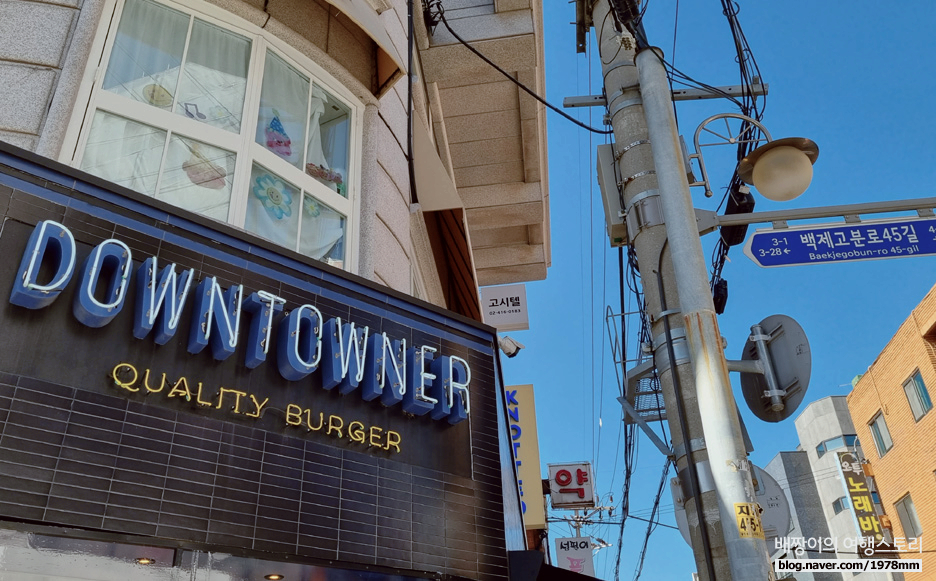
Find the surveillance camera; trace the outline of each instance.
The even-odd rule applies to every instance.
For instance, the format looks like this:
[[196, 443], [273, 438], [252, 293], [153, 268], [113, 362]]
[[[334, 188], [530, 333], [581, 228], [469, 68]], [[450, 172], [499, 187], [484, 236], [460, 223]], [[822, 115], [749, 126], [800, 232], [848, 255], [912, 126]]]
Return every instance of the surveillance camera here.
[[520, 350], [525, 348], [525, 346], [517, 341], [506, 335], [498, 338], [498, 344], [503, 353], [509, 358], [513, 358], [518, 354]]

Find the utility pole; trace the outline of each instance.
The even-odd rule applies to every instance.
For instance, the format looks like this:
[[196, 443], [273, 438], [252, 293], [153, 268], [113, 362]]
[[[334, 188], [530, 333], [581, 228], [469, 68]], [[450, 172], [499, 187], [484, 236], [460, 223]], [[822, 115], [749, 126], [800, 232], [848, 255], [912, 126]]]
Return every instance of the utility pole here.
[[[700, 240], [672, 106], [672, 97], [661, 55], [648, 47], [638, 52], [635, 40], [627, 31], [616, 31], [608, 0], [596, 0], [592, 6], [592, 21], [597, 32], [608, 112], [614, 133], [614, 149], [625, 211], [629, 215], [628, 236], [638, 259], [647, 310], [652, 323], [654, 362], [659, 375], [678, 474], [684, 490], [692, 544], [699, 578], [711, 581], [774, 579], [764, 539], [742, 535], [735, 515], [748, 512], [756, 500], [737, 410], [734, 402]], [[759, 527], [760, 519], [754, 510], [753, 520]]]

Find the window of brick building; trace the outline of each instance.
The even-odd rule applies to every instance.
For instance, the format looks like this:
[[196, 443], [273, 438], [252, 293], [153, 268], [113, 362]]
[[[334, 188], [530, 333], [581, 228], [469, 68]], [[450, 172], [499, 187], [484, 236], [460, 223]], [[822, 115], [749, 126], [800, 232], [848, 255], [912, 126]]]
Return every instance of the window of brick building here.
[[872, 420], [869, 425], [878, 455], [882, 457], [893, 447], [893, 443], [883, 415], [879, 412]]
[[916, 371], [903, 385], [909, 404], [915, 420], [919, 421], [933, 406], [927, 389], [919, 371]]
[[910, 494], [908, 494], [895, 503], [895, 507], [905, 535], [908, 538], [916, 538], [922, 536], [923, 532], [917, 513]]

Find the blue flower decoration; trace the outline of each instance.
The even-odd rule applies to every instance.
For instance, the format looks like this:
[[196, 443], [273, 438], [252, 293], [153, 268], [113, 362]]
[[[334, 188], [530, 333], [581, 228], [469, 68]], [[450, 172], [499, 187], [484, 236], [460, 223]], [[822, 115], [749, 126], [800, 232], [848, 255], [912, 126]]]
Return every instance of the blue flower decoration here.
[[255, 179], [255, 184], [252, 189], [253, 195], [259, 199], [269, 214], [276, 219], [282, 219], [291, 216], [292, 212], [291, 210], [292, 196], [287, 189], [281, 180], [275, 178], [268, 174], [263, 174]]
[[318, 217], [321, 212], [319, 207], [315, 200], [314, 200], [309, 196], [305, 196], [303, 202], [304, 202], [303, 206], [306, 214], [312, 217]]

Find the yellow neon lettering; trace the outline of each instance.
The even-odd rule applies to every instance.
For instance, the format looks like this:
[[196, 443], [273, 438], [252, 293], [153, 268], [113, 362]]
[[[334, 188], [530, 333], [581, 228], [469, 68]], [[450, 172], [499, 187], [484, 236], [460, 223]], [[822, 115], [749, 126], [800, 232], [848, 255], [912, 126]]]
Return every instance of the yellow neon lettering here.
[[[183, 375], [176, 383], [167, 395], [168, 398], [185, 396], [186, 401], [191, 401], [192, 396], [186, 379]], [[181, 386], [184, 386], [184, 390]]]
[[270, 401], [268, 396], [261, 404], [253, 394], [250, 394], [250, 399], [255, 407], [255, 412], [245, 414], [249, 417], [253, 417], [255, 418], [260, 417], [262, 408]]
[[311, 409], [306, 410], [307, 424], [309, 431], [318, 431], [323, 428], [324, 422], [324, 416], [323, 412], [319, 412], [319, 423], [317, 427], [313, 427], [311, 423]]
[[225, 388], [220, 388], [219, 399], [216, 409], [221, 409], [223, 400], [223, 396], [226, 392], [235, 394], [237, 396], [235, 404], [231, 409], [236, 413], [241, 413], [239, 408], [241, 399], [242, 397], [247, 395], [247, 393], [241, 391]]
[[299, 426], [302, 422], [301, 415], [303, 411], [301, 407], [295, 404], [291, 403], [287, 405], [286, 412], [286, 424], [293, 426]]
[[[111, 374], [115, 384], [117, 386], [132, 392], [138, 392], [140, 388], [133, 388], [133, 384], [137, 381], [139, 375], [135, 367], [128, 363], [118, 363], [113, 369]], [[121, 368], [127, 369], [133, 373], [133, 379], [130, 381], [123, 381], [119, 379], [119, 375]]]
[[351, 440], [355, 442], [363, 443], [365, 439], [364, 425], [359, 421], [353, 421], [348, 427], [348, 435]]
[[151, 388], [149, 385], [149, 381], [151, 370], [147, 368], [144, 373], [143, 382], [147, 392], [152, 393], [158, 393], [162, 391], [165, 387], [166, 383], [166, 373], [162, 373], [161, 383], [158, 389]]
[[384, 450], [389, 450], [392, 446], [396, 449], [397, 454], [400, 452], [401, 435], [397, 432], [390, 430], [386, 432], [387, 436], [387, 440]]
[[382, 447], [381, 440], [380, 442], [381, 436], [382, 428], [376, 426], [372, 426], [369, 431], [369, 442], [370, 446], [378, 447]]
[[342, 429], [344, 424], [342, 418], [334, 415], [330, 415], [329, 418], [327, 435], [329, 435], [334, 431], [336, 431], [339, 438], [341, 438], [343, 434]]
[[196, 403], [200, 405], [209, 407], [213, 406], [213, 402], [209, 401], [205, 401], [201, 399], [202, 395], [203, 387], [203, 383], [198, 381], [198, 387], [196, 397]]

